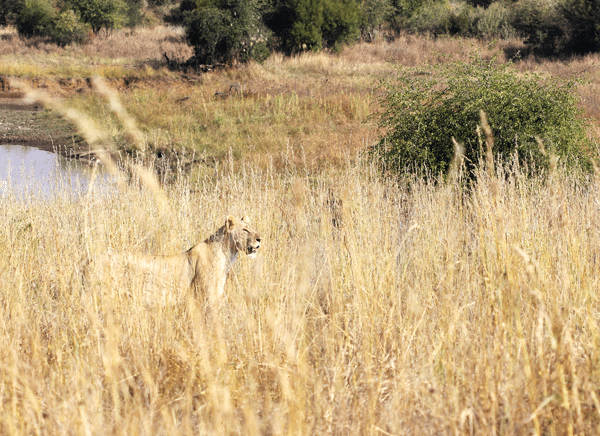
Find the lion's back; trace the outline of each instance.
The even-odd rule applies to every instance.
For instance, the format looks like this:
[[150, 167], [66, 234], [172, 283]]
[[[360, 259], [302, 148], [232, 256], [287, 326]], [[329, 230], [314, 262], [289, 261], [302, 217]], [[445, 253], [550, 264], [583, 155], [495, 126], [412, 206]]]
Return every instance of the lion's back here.
[[189, 289], [194, 276], [194, 272], [189, 262], [187, 253], [165, 256], [144, 255], [125, 253], [112, 253], [99, 256], [88, 263], [85, 274], [86, 282], [100, 291], [115, 290], [120, 296], [141, 297], [148, 305], [168, 305], [180, 302], [185, 293]]

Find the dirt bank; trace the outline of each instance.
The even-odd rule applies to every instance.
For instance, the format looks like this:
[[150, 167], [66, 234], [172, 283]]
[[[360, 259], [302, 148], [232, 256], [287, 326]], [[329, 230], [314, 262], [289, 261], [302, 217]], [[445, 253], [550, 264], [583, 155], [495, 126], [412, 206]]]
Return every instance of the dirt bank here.
[[[10, 77], [0, 76], [0, 144], [16, 144], [36, 147], [43, 150], [57, 152], [66, 157], [88, 160], [91, 158], [90, 147], [77, 133], [73, 126], [53, 113], [45, 109], [42, 103], [32, 103], [23, 100], [22, 93], [10, 86]], [[92, 92], [93, 88], [91, 80], [86, 78], [34, 78], [26, 82], [33, 89], [39, 89], [54, 97], [61, 98], [81, 93]], [[126, 77], [106, 81], [111, 88], [123, 92], [136, 87], [141, 81], [158, 83], [162, 86], [170, 86], [176, 79], [163, 77], [153, 78]], [[195, 84], [200, 80], [198, 76], [181, 75], [181, 79]]]
[[46, 151], [57, 152], [66, 157], [85, 159], [89, 159], [89, 148], [76, 134], [74, 129], [68, 123], [45, 110], [41, 103], [32, 103], [24, 101], [17, 93], [0, 90], [0, 144], [16, 144], [35, 147]]

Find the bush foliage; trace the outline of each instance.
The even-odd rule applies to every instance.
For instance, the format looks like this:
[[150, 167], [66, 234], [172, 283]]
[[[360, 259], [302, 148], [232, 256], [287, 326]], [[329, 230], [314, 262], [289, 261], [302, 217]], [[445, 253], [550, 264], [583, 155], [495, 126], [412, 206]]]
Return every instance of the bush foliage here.
[[84, 41], [88, 38], [90, 26], [84, 23], [82, 23], [77, 14], [72, 10], [65, 10], [57, 14], [53, 22], [53, 27], [50, 35], [54, 41], [61, 45], [67, 45], [75, 42], [79, 43]]
[[[88, 38], [90, 30], [97, 34], [103, 29], [109, 30], [121, 27], [125, 25], [132, 26], [138, 25], [142, 20], [142, 9], [144, 4], [143, 0], [25, 0], [10, 8], [11, 14], [16, 15], [14, 21], [19, 32], [26, 36], [38, 36], [45, 37], [61, 45], [84, 41]], [[1, 19], [7, 20], [12, 16], [7, 11]], [[0, 13], [10, 10], [8, 8], [0, 8]]]
[[449, 34], [454, 35], [470, 36], [488, 40], [497, 38], [508, 39], [518, 36], [515, 27], [515, 16], [514, 7], [499, 2], [493, 3], [486, 7], [480, 6], [475, 6], [465, 2], [451, 2], [447, 0], [428, 0], [412, 13], [406, 21], [406, 28], [410, 31], [416, 33], [429, 33], [435, 35]]
[[520, 0], [513, 1], [485, 0], [450, 1], [446, 0], [398, 0], [389, 20], [391, 27], [397, 30], [408, 30], [415, 33], [429, 33], [435, 35], [447, 34], [478, 37], [484, 39], [500, 38], [505, 39], [519, 37], [524, 39], [530, 51], [540, 55], [556, 56], [575, 52], [582, 53], [600, 51], [600, 3], [596, 0]]
[[187, 14], [186, 25], [186, 36], [188, 41], [194, 48], [197, 61], [202, 64], [224, 63], [236, 60], [245, 61], [250, 59], [263, 60], [269, 52], [267, 46], [270, 36], [270, 32], [264, 24], [262, 20], [265, 3], [260, 0], [249, 1], [239, 0], [215, 0], [211, 1], [201, 1]]
[[[447, 34], [481, 38], [487, 40], [521, 38], [526, 42], [529, 51], [539, 55], [555, 56], [576, 53], [600, 51], [600, 2], [596, 0], [250, 0], [148, 0], [4, 0], [0, 5], [0, 24], [15, 22], [25, 35], [49, 36], [58, 41], [79, 40], [81, 35], [81, 25], [88, 26], [95, 32], [125, 26], [134, 27], [143, 23], [145, 7], [164, 7], [169, 4], [180, 4], [167, 15], [166, 22], [187, 27], [188, 41], [194, 46], [200, 63], [227, 62], [234, 60], [261, 59], [274, 49], [290, 54], [302, 51], [328, 49], [337, 50], [344, 44], [352, 43], [361, 37], [370, 42], [374, 36], [392, 36], [401, 32], [427, 33], [435, 36]], [[54, 28], [53, 21], [61, 14], [60, 32]], [[72, 34], [67, 31], [71, 26], [74, 30]]]
[[[366, 21], [362, 21], [361, 8], [356, 0], [275, 0], [267, 18], [267, 23], [273, 31], [279, 46], [283, 51], [289, 54], [309, 50], [315, 51], [324, 48], [330, 48], [337, 49], [342, 44], [357, 40], [360, 33], [361, 25], [370, 26]], [[382, 17], [370, 14], [370, 23], [379, 23]], [[373, 5], [374, 0], [363, 3], [366, 12], [368, 7]], [[381, 6], [385, 8], [384, 2], [380, 2]]]
[[81, 21], [80, 17], [73, 10], [66, 8], [62, 10], [58, 10], [54, 5], [47, 0], [26, 0], [24, 3], [16, 20], [17, 28], [20, 33], [27, 36], [40, 36], [49, 38], [53, 41], [60, 45], [65, 45], [76, 42], [82, 42], [86, 40], [90, 29], [89, 25]]
[[386, 133], [370, 150], [371, 155], [379, 160], [386, 169], [398, 172], [409, 169], [426, 170], [433, 174], [447, 173], [454, 154], [452, 138], [463, 144], [467, 165], [474, 165], [482, 158], [481, 136], [477, 133], [481, 110], [486, 111], [495, 139], [494, 153], [507, 157], [517, 153], [521, 163], [531, 168], [546, 166], [547, 160], [540, 151], [537, 138], [541, 139], [547, 148], [568, 162], [585, 163], [590, 144], [585, 132], [586, 122], [582, 117], [574, 91], [575, 82], [543, 78], [536, 74], [524, 75], [519, 73], [509, 64], [497, 64], [494, 59], [486, 61], [475, 55], [470, 62], [451, 62], [422, 69], [400, 69], [397, 79], [383, 81], [381, 85], [384, 92], [381, 103], [384, 110], [378, 123]]
[[22, 0], [2, 0], [0, 3], [0, 26], [15, 22], [21, 7], [22, 7]]
[[16, 23], [18, 32], [26, 36], [45, 36], [52, 30], [53, 22], [55, 18], [55, 12], [52, 4], [47, 0], [25, 0], [17, 18]]

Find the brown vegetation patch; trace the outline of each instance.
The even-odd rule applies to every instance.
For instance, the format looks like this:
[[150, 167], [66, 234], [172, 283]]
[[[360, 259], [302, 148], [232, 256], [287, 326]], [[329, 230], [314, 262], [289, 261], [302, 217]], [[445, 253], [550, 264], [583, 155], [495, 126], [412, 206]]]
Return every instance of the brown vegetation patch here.
[[14, 28], [5, 29], [0, 35], [0, 55], [46, 55], [50, 54], [86, 58], [109, 58], [115, 61], [122, 59], [131, 59], [139, 62], [153, 60], [162, 60], [165, 53], [170, 59], [183, 62], [193, 56], [193, 50], [184, 40], [183, 28], [159, 26], [151, 29], [143, 28], [133, 30], [129, 29], [115, 30], [94, 35], [88, 43], [79, 45], [77, 44], [61, 47], [42, 38], [26, 38], [19, 36]]
[[[172, 71], [169, 64], [186, 61], [193, 53], [183, 40], [182, 30], [170, 26], [132, 31], [121, 30], [100, 36], [89, 44], [64, 48], [37, 45], [12, 34], [0, 36], [12, 42], [13, 52], [5, 57], [8, 62], [0, 68], [0, 74], [17, 76], [32, 87], [65, 99], [65, 104], [92, 115], [106, 111], [106, 101], [95, 97], [90, 79], [95, 74], [103, 76], [109, 87], [119, 92], [123, 104], [136, 120], [152, 148], [162, 154], [187, 150], [216, 163], [227, 156], [268, 165], [339, 165], [377, 139], [378, 131], [374, 123], [364, 123], [369, 115], [377, 112], [377, 79], [393, 76], [396, 65], [415, 67], [429, 63], [445, 62], [449, 56], [464, 61], [475, 52], [485, 60], [497, 55], [500, 63], [515, 57], [515, 65], [525, 71], [534, 69], [543, 73], [561, 76], [584, 73], [591, 79], [591, 83], [582, 85], [579, 90], [587, 115], [600, 120], [597, 107], [596, 88], [600, 78], [592, 67], [598, 56], [574, 58], [567, 62], [542, 61], [530, 56], [519, 61], [515, 56], [523, 45], [518, 41], [504, 41], [493, 44], [455, 38], [434, 38], [401, 35], [393, 41], [379, 40], [346, 47], [338, 54], [311, 52], [289, 57], [274, 53], [262, 64], [251, 63], [204, 73], [191, 71]], [[103, 129], [113, 135], [116, 144], [123, 145], [127, 135], [119, 124], [107, 119]], [[66, 69], [59, 66], [64, 58], [76, 65]]]

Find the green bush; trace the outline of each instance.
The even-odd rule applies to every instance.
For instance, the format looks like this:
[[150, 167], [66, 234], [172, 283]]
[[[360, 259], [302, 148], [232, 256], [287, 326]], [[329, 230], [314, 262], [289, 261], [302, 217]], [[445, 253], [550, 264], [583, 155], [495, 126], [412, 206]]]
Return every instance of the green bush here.
[[124, 17], [123, 24], [126, 27], [132, 28], [137, 27], [143, 24], [144, 18], [143, 10], [145, 6], [143, 5], [147, 4], [146, 0], [125, 0], [124, 3], [125, 4], [123, 12]]
[[27, 36], [41, 36], [46, 37], [60, 45], [65, 45], [76, 42], [83, 42], [88, 38], [89, 26], [81, 23], [78, 16], [71, 10], [57, 11], [52, 3], [46, 0], [26, 0], [24, 3], [17, 20], [17, 29], [20, 34]]
[[81, 21], [91, 26], [94, 33], [98, 33], [102, 29], [117, 29], [122, 27], [127, 21], [128, 5], [124, 0], [65, 0], [65, 9], [71, 9], [80, 17]]
[[550, 55], [555, 53], [564, 34], [563, 26], [558, 23], [560, 18], [556, 14], [556, 8], [551, 4], [543, 0], [522, 0], [516, 6], [516, 12], [514, 25], [519, 32], [524, 38], [524, 42], [534, 51], [540, 54], [546, 54]]
[[493, 39], [497, 38], [504, 39], [509, 39], [517, 37], [517, 32], [513, 25], [515, 18], [515, 13], [513, 9], [500, 2], [494, 2], [486, 8], [477, 7], [477, 17], [475, 21], [474, 32], [475, 36], [485, 39]]
[[355, 0], [331, 0], [324, 2], [323, 13], [323, 24], [321, 29], [324, 41], [327, 47], [337, 50], [343, 44], [350, 43], [357, 40], [359, 35], [359, 27], [361, 19], [361, 13], [360, 8]]
[[463, 36], [475, 35], [475, 28], [478, 16], [477, 12], [479, 8], [475, 8], [466, 3], [455, 3], [450, 10], [450, 34], [457, 34]]
[[372, 32], [385, 21], [391, 18], [394, 11], [392, 0], [364, 0], [360, 2], [360, 12], [361, 20], [360, 25], [362, 33]]
[[412, 32], [417, 33], [429, 33], [436, 35], [449, 34], [452, 27], [453, 15], [451, 6], [448, 0], [431, 0], [421, 6], [407, 22], [408, 29]]
[[576, 162], [586, 164], [586, 150], [591, 149], [586, 133], [587, 122], [582, 116], [574, 90], [575, 82], [543, 78], [538, 75], [518, 73], [510, 64], [497, 64], [494, 59], [488, 62], [474, 55], [470, 62], [451, 62], [422, 69], [400, 69], [397, 79], [382, 81], [383, 96], [381, 102], [383, 110], [378, 123], [386, 133], [369, 151], [387, 170], [399, 172], [409, 169], [427, 170], [434, 174], [446, 173], [453, 156], [452, 137], [464, 145], [467, 165], [475, 165], [481, 157], [480, 138], [477, 134], [480, 110], [486, 111], [495, 139], [494, 153], [507, 157], [517, 153], [521, 162], [531, 167], [544, 166], [548, 161], [541, 154], [536, 140], [537, 136], [555, 153], [571, 164]]
[[484, 39], [502, 38], [507, 39], [517, 37], [517, 32], [513, 25], [515, 14], [510, 7], [501, 2], [494, 2], [486, 8], [479, 6], [475, 7], [467, 2], [461, 1], [450, 2], [446, 0], [429, 0], [413, 13], [406, 23], [407, 28], [414, 33], [429, 33], [434, 35], [449, 34], [467, 36], [473, 36]]
[[19, 33], [25, 36], [48, 36], [52, 28], [55, 17], [55, 13], [54, 6], [47, 0], [24, 0], [16, 22], [16, 26]]
[[600, 2], [596, 0], [565, 0], [549, 2], [545, 0], [520, 0], [516, 5], [514, 25], [525, 40], [529, 50], [539, 55], [555, 56], [576, 53], [596, 52], [600, 50]]
[[235, 55], [235, 48], [230, 42], [230, 38], [228, 38], [229, 28], [231, 26], [229, 14], [225, 11], [212, 7], [214, 8], [204, 8], [199, 11], [194, 11], [189, 17], [186, 24], [186, 36], [188, 41], [194, 48], [195, 52], [195, 56], [200, 63], [205, 64], [210, 64], [221, 61]]
[[558, 4], [558, 15], [564, 17], [566, 23], [566, 30], [567, 40], [565, 46], [566, 51], [585, 52], [600, 51], [600, 2], [597, 0], [566, 0]]
[[81, 43], [87, 40], [90, 30], [90, 26], [80, 22], [78, 16], [71, 10], [67, 10], [57, 14], [49, 31], [49, 35], [53, 41], [63, 46], [73, 43]]
[[0, 3], [0, 26], [1, 26], [15, 22], [21, 8], [22, 0], [2, 0]]
[[410, 19], [422, 6], [428, 0], [391, 0], [391, 11], [389, 15], [388, 22], [389, 27], [397, 34], [408, 28], [408, 23]]
[[[309, 50], [318, 51], [324, 47], [336, 50], [341, 45], [358, 39], [361, 24], [365, 23], [358, 0], [274, 0], [272, 9], [266, 15], [266, 23], [273, 32], [279, 45], [283, 51], [289, 54]], [[375, 15], [371, 15], [370, 19], [377, 20]], [[378, 5], [384, 7], [381, 1]]]
[[258, 0], [251, 1], [237, 0], [203, 1], [197, 8], [187, 14], [186, 25], [186, 36], [189, 43], [194, 47], [196, 60], [202, 64], [226, 63], [236, 60], [244, 62], [250, 59], [263, 60], [269, 53], [268, 45], [270, 38], [270, 33], [262, 21], [262, 10], [265, 2]]
[[317, 51], [323, 49], [323, 37], [322, 33], [323, 19], [323, 2], [320, 0], [313, 1], [307, 0], [284, 0], [275, 12], [274, 17], [270, 20], [273, 30], [280, 40], [283, 50], [289, 54], [300, 51], [312, 50]]

